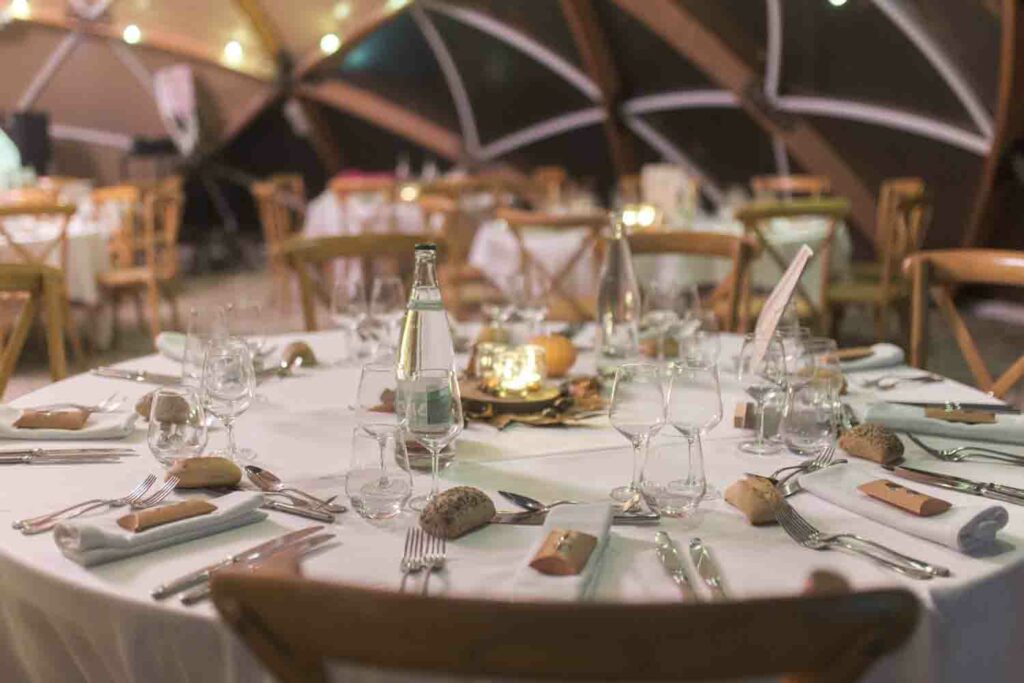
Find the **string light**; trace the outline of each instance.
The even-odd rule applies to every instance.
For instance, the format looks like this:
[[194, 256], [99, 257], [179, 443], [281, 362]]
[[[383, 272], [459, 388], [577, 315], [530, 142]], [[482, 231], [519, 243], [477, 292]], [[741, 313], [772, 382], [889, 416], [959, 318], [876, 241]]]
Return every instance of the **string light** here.
[[829, 3], [834, 7], [840, 7], [846, 4], [848, 0], [829, 0]]
[[131, 24], [124, 28], [122, 36], [124, 41], [129, 44], [136, 44], [140, 42], [141, 38], [141, 31], [137, 25]]
[[322, 52], [329, 55], [337, 51], [341, 45], [341, 40], [335, 33], [328, 33], [323, 36], [320, 41], [320, 48]]
[[8, 8], [8, 15], [16, 19], [26, 19], [30, 17], [31, 13], [31, 9], [28, 0], [12, 0]]
[[408, 4], [408, 0], [388, 0], [387, 5], [387, 9], [391, 11], [396, 11]]
[[237, 65], [241, 63], [244, 57], [244, 51], [242, 46], [238, 41], [232, 40], [225, 45], [223, 53], [226, 62], [231, 65]]
[[337, 2], [332, 13], [336, 21], [343, 21], [349, 17], [352, 10], [351, 5], [348, 1]]

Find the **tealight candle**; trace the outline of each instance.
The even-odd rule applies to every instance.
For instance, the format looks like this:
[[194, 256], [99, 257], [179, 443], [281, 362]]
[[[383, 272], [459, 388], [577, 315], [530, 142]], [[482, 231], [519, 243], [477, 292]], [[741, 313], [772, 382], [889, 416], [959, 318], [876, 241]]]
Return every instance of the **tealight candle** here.
[[500, 355], [495, 367], [496, 389], [499, 395], [506, 396], [524, 396], [539, 389], [546, 377], [546, 356], [545, 351], [542, 347], [535, 345], [525, 345], [510, 349]]

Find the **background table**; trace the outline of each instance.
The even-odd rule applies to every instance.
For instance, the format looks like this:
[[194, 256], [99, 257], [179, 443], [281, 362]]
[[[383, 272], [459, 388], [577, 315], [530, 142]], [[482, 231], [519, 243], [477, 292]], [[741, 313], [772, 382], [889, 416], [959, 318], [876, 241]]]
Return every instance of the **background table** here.
[[[146, 449], [142, 425], [129, 440], [141, 454], [114, 466], [6, 467], [0, 500], [0, 667], [5, 680], [202, 681], [255, 681], [263, 675], [259, 666], [220, 623], [210, 604], [187, 610], [173, 601], [154, 603], [147, 594], [155, 585], [308, 522], [274, 512], [265, 522], [89, 570], [62, 558], [49, 536], [24, 537], [10, 528], [9, 521], [81, 498], [123, 492], [148, 473], [161, 470]], [[1002, 552], [974, 559], [861, 518], [805, 493], [792, 499], [795, 508], [822, 528], [860, 533], [953, 570], [954, 578], [920, 582], [902, 578], [861, 558], [800, 548], [778, 527], [754, 528], [722, 500], [707, 503], [693, 520], [664, 520], [661, 526], [680, 541], [699, 534], [713, 550], [723, 568], [728, 589], [735, 598], [796, 594], [812, 569], [831, 568], [847, 576], [856, 588], [903, 586], [917, 593], [926, 607], [920, 627], [910, 644], [875, 667], [868, 681], [1017, 680], [1024, 661], [1019, 645], [1024, 636], [1018, 616], [1024, 604], [1024, 572], [1019, 568], [1024, 539], [1024, 509], [1012, 506]], [[625, 440], [600, 417], [590, 427], [570, 430], [512, 427], [502, 432], [474, 423], [459, 441], [456, 463], [442, 474], [444, 485], [471, 484], [489, 491], [500, 508], [511, 509], [495, 493], [501, 487], [548, 500], [563, 497], [597, 501], [630, 477], [630, 451]], [[343, 478], [349, 459], [357, 369], [346, 367], [302, 369], [295, 378], [273, 380], [260, 386], [261, 400], [237, 422], [238, 442], [258, 450], [261, 464], [294, 483], [322, 493], [344, 495]], [[332, 525], [338, 542], [304, 564], [308, 575], [394, 591], [400, 583], [398, 563], [410, 517], [372, 524], [349, 512]], [[508, 598], [512, 576], [537, 536], [538, 527], [499, 526], [482, 530], [449, 544], [449, 567], [431, 581], [432, 592]], [[652, 528], [615, 526], [594, 587], [596, 599], [622, 601], [677, 601], [679, 594], [656, 560]], [[765, 473], [798, 460], [788, 454], [763, 459], [738, 452], [736, 443], [745, 436], [725, 421], [711, 432], [704, 447], [708, 479], [722, 489], [748, 471]], [[92, 376], [77, 376], [18, 400], [22, 406], [56, 400], [96, 401], [117, 390], [136, 397], [151, 388]], [[910, 445], [907, 458], [934, 469], [1024, 486], [1024, 468], [979, 464], [939, 463]], [[950, 381], [930, 386], [898, 389], [885, 394], [890, 399], [980, 400], [981, 393]], [[323, 359], [337, 358], [341, 341], [335, 333], [304, 335]], [[157, 356], [126, 365], [173, 373], [178, 365]], [[730, 378], [723, 378], [726, 414], [744, 394]], [[872, 395], [859, 389], [855, 378], [850, 401], [861, 408]], [[956, 503], [977, 504], [980, 499], [947, 492], [942, 496]], [[724, 339], [723, 362], [738, 351], [735, 337]], [[210, 447], [223, 445], [224, 431], [212, 432]], [[583, 357], [576, 371], [592, 370], [591, 361]], [[417, 490], [427, 489], [426, 476], [416, 475]]]

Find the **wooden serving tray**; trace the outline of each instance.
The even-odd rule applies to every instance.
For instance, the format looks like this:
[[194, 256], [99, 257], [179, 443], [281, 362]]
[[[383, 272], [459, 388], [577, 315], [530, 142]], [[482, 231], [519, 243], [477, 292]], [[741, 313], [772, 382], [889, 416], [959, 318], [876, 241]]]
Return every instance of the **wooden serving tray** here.
[[473, 411], [482, 411], [490, 407], [493, 414], [514, 413], [529, 413], [538, 412], [551, 405], [560, 397], [560, 390], [554, 386], [546, 386], [526, 397], [499, 397], [485, 392], [478, 387], [475, 380], [461, 380], [460, 385], [460, 391], [464, 405]]

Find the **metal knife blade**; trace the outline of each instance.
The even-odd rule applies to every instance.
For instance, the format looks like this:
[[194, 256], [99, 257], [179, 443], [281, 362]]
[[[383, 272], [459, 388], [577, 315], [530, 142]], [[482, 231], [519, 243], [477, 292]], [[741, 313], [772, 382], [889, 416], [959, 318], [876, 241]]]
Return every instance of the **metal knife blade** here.
[[927, 408], [938, 408], [942, 409], [949, 408], [965, 410], [978, 410], [996, 413], [1015, 414], [1020, 414], [1021, 410], [1009, 405], [986, 403], [956, 402], [924, 402], [902, 401], [889, 401], [888, 404]]
[[[491, 520], [490, 524], [503, 524], [539, 526], [543, 524], [546, 518], [547, 512], [543, 511], [527, 511], [523, 512], [497, 512]], [[659, 522], [661, 518], [657, 513], [626, 513], [613, 515], [612, 525], [638, 525], [655, 524]]]
[[264, 502], [261, 507], [302, 517], [319, 521], [330, 523], [335, 521], [335, 515], [329, 512], [308, 507], [300, 506], [267, 499]]
[[669, 575], [679, 588], [684, 600], [696, 600], [696, 595], [690, 585], [675, 543], [665, 531], [658, 531], [655, 540], [657, 548], [657, 556]]
[[923, 470], [903, 465], [883, 467], [908, 479], [963, 493], [985, 497], [1024, 506], [1024, 489], [997, 484], [974, 481], [950, 475]]
[[45, 456], [58, 455], [68, 455], [89, 454], [98, 453], [103, 454], [115, 452], [120, 455], [137, 455], [137, 451], [133, 449], [125, 447], [106, 446], [104, 447], [92, 447], [58, 448], [51, 449], [47, 448], [16, 449], [0, 450], [0, 457], [19, 455]]
[[690, 540], [689, 551], [691, 560], [701, 578], [716, 599], [723, 599], [727, 597], [726, 593], [722, 584], [722, 576], [718, 566], [711, 556], [708, 549], [699, 537], [695, 537]]
[[147, 383], [161, 385], [172, 385], [180, 382], [180, 377], [141, 370], [135, 370], [107, 367], [103, 366], [92, 370], [92, 374], [103, 377], [121, 379], [143, 383]]
[[239, 562], [251, 561], [282, 547], [311, 535], [322, 529], [322, 525], [315, 525], [282, 535], [230, 556], [219, 562], [212, 564], [173, 580], [154, 589], [150, 595], [155, 599], [160, 600], [197, 584], [207, 579], [213, 571], [226, 567]]
[[[256, 560], [242, 563], [243, 566], [251, 571], [256, 569], [275, 556], [285, 553], [291, 553], [297, 556], [302, 556], [325, 542], [334, 538], [335, 534], [324, 533], [290, 543]], [[211, 594], [210, 583], [206, 581], [185, 593], [181, 598], [182, 605], [191, 606], [208, 598]], [[214, 570], [211, 574], [227, 569], [225, 567]]]
[[26, 464], [37, 465], [83, 463], [110, 462], [120, 462], [121, 452], [94, 452], [92, 453], [72, 455], [73, 454], [40, 456], [29, 454], [0, 454], [0, 464]]

